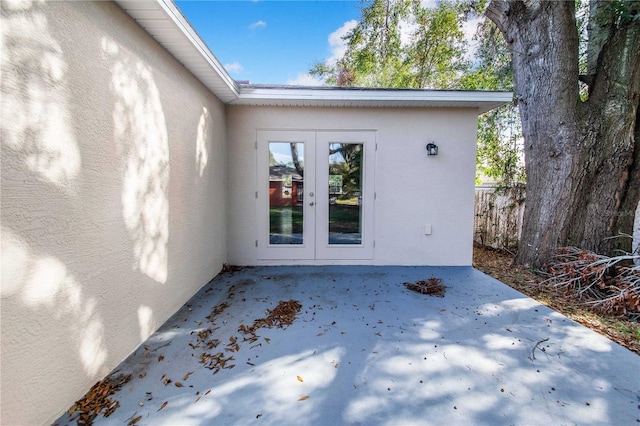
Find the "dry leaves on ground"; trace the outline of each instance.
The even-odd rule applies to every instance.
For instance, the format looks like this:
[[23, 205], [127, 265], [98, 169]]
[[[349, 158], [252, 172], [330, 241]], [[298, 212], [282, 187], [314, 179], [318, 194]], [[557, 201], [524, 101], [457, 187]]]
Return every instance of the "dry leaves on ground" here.
[[225, 263], [222, 268], [221, 273], [230, 273], [232, 274], [241, 270], [242, 270], [242, 267], [240, 266], [232, 265]]
[[[243, 340], [252, 343], [259, 339], [255, 332], [262, 327], [271, 328], [276, 327], [283, 328], [293, 323], [297, 314], [302, 310], [302, 306], [297, 300], [290, 300], [288, 301], [280, 301], [276, 307], [272, 310], [267, 311], [268, 315], [267, 317], [254, 320], [253, 324], [249, 326], [242, 324], [238, 327], [238, 331], [246, 336]], [[216, 374], [222, 369], [230, 369], [235, 367], [233, 356], [225, 356], [224, 352], [212, 353], [205, 352], [200, 354], [199, 358], [201, 363]], [[217, 347], [221, 342], [217, 339], [213, 338], [213, 331], [218, 327], [212, 328], [208, 328], [197, 332], [197, 339], [196, 343], [189, 343], [190, 347], [194, 349], [202, 347], [209, 349]], [[215, 326], [216, 317], [230, 306], [226, 301], [213, 308], [212, 312], [207, 318], [210, 323]], [[241, 348], [239, 341], [235, 336], [230, 336], [224, 350], [227, 352], [239, 352]], [[232, 295], [235, 287], [233, 285], [228, 291], [228, 295]], [[270, 339], [266, 338], [264, 339], [268, 344]]]
[[97, 416], [102, 415], [106, 417], [110, 416], [120, 405], [118, 401], [111, 398], [112, 395], [131, 379], [131, 375], [118, 375], [116, 376], [112, 374], [93, 385], [83, 398], [76, 402], [68, 411], [72, 421], [77, 420], [78, 425], [91, 425]]
[[255, 320], [252, 328], [257, 329], [264, 327], [271, 328], [275, 327], [282, 328], [293, 323], [297, 315], [302, 309], [302, 305], [296, 300], [291, 300], [287, 301], [279, 301], [278, 305], [272, 310], [268, 311], [268, 317]]
[[230, 369], [235, 367], [235, 364], [227, 364], [236, 359], [232, 356], [224, 357], [224, 353], [220, 352], [215, 354], [206, 353], [200, 354], [200, 361], [204, 366], [206, 368], [213, 370], [214, 374], [218, 373], [220, 369]]
[[250, 337], [244, 339], [252, 342], [257, 340], [256, 331], [262, 327], [271, 328], [277, 327], [282, 328], [292, 324], [298, 314], [302, 309], [302, 305], [296, 300], [291, 300], [287, 301], [279, 301], [278, 305], [272, 310], [267, 310], [268, 316], [264, 318], [256, 319], [250, 327], [243, 324], [239, 326], [238, 331]]
[[510, 253], [475, 244], [473, 255], [473, 266], [485, 273], [493, 277], [515, 289], [560, 312], [575, 321], [603, 335], [633, 351], [640, 354], [640, 325], [637, 321], [633, 321], [613, 315], [606, 315], [595, 313], [586, 306], [578, 301], [564, 297], [552, 288], [539, 285], [545, 278], [521, 266], [513, 264], [514, 256]]

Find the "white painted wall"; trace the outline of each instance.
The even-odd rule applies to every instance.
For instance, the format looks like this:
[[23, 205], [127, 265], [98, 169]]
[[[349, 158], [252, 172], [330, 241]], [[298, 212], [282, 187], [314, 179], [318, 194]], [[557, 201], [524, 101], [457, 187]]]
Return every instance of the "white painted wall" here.
[[1, 1], [2, 107], [1, 209], [2, 245], [1, 321], [1, 424], [48, 424], [122, 360], [219, 271], [226, 258], [226, 153], [225, 106], [117, 6], [111, 2], [11, 1]]
[[[351, 264], [402, 265], [472, 265], [475, 152], [477, 121], [477, 111], [469, 109], [346, 108], [298, 108], [230, 106], [227, 108], [229, 171], [228, 203], [229, 213], [228, 230], [229, 234], [228, 253], [230, 263], [245, 265], [284, 263], [280, 261], [258, 261], [255, 241], [257, 236], [256, 219], [257, 215], [255, 193], [257, 189], [255, 140], [257, 129], [340, 130], [375, 130], [378, 147], [376, 158], [375, 182], [377, 197], [375, 207], [375, 247], [373, 260], [342, 262]], [[433, 139], [441, 147], [437, 157], [428, 157], [424, 146]], [[424, 224], [432, 224], [432, 235], [425, 235]], [[320, 262], [300, 261], [287, 263], [324, 263]]]

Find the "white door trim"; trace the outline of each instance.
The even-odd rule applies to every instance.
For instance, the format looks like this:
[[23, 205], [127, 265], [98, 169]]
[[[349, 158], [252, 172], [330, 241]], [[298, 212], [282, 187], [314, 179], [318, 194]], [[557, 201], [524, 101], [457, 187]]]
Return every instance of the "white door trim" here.
[[[316, 214], [316, 259], [339, 260], [372, 259], [374, 250], [374, 201], [375, 190], [374, 186], [375, 154], [375, 132], [353, 131], [324, 131], [316, 133], [316, 183], [318, 204]], [[361, 143], [363, 147], [362, 181], [361, 208], [362, 213], [361, 234], [361, 243], [350, 245], [338, 244], [329, 245], [329, 168], [329, 146], [333, 143]]]
[[[258, 192], [257, 204], [258, 220], [257, 258], [262, 260], [277, 259], [315, 259], [315, 205], [310, 205], [308, 193], [314, 192], [310, 189], [315, 187], [314, 177], [315, 173], [315, 131], [267, 131], [259, 130], [257, 134], [257, 148]], [[304, 143], [304, 176], [303, 239], [302, 244], [271, 244], [269, 239], [270, 225], [269, 213], [270, 209], [269, 174], [269, 142], [299, 142]]]
[[[375, 157], [376, 131], [369, 131], [257, 130], [257, 171], [258, 183], [257, 210], [257, 260], [354, 260], [373, 259], [374, 249]], [[295, 142], [304, 143], [304, 174], [303, 239], [302, 244], [270, 244], [269, 146], [270, 142]], [[330, 143], [359, 143], [363, 144], [362, 185], [361, 203], [362, 213], [361, 243], [352, 245], [338, 244], [329, 244], [329, 149]]]

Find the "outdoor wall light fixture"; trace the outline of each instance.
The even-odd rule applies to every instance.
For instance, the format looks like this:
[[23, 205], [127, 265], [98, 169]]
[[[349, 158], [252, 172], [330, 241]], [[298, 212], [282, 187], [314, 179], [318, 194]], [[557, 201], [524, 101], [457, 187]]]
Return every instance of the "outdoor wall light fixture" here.
[[435, 143], [431, 142], [426, 145], [426, 149], [429, 156], [436, 155], [438, 155], [438, 147]]

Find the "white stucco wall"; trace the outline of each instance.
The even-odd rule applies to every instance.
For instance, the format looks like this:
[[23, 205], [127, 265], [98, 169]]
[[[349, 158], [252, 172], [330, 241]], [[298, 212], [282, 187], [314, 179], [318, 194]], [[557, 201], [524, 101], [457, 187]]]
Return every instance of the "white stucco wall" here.
[[113, 2], [11, 1], [1, 1], [2, 109], [1, 207], [2, 247], [1, 316], [1, 424], [48, 424], [121, 361], [219, 271], [226, 258], [226, 152], [225, 107]]
[[[471, 265], [472, 257], [475, 157], [475, 145], [477, 125], [477, 111], [468, 109], [349, 108], [296, 108], [231, 106], [227, 108], [229, 143], [228, 147], [229, 163], [229, 235], [228, 254], [230, 263], [245, 265], [268, 263], [284, 263], [257, 261], [256, 236], [256, 151], [254, 147], [257, 129], [342, 130], [376, 130], [377, 145], [375, 179], [375, 247], [373, 260], [341, 262], [349, 264], [406, 265]], [[439, 156], [428, 158], [425, 147], [429, 141], [435, 141], [440, 147]], [[341, 263], [334, 261], [299, 261], [286, 263]], [[425, 235], [424, 228], [426, 224], [432, 225], [432, 235]]]

